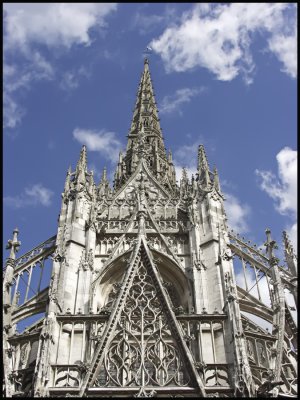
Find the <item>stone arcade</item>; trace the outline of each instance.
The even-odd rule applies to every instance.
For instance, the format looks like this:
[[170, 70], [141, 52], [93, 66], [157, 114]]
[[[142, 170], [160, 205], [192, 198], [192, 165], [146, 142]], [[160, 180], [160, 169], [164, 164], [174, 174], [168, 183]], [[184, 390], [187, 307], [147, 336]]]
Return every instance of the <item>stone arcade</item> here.
[[[17, 228], [8, 244], [11, 253], [6, 261], [4, 277], [4, 390], [7, 397], [29, 396], [38, 397], [249, 397], [296, 397], [296, 336], [297, 330], [285, 294], [296, 296], [296, 257], [288, 238], [284, 232], [285, 267], [281, 267], [273, 251], [276, 245], [266, 230], [266, 255], [237, 234], [228, 231], [224, 203], [217, 170], [211, 172], [203, 146], [199, 145], [197, 174], [190, 182], [184, 169], [178, 186], [171, 151], [167, 156], [161, 130], [149, 70], [149, 61], [145, 59], [125, 155], [120, 154], [112, 190], [104, 170], [99, 186], [94, 183], [93, 172], [88, 172], [86, 149], [83, 145], [75, 171], [68, 170], [63, 194], [57, 234], [21, 257], [15, 258], [20, 245]], [[25, 318], [43, 311], [46, 315], [19, 334], [15, 325]], [[242, 313], [248, 312], [272, 323], [272, 332], [265, 331]], [[245, 289], [236, 286], [233, 263], [238, 263], [245, 276]], [[248, 293], [247, 270], [255, 275], [258, 297]], [[52, 271], [49, 286], [40, 291], [43, 271], [48, 268]], [[266, 281], [270, 301], [267, 305], [259, 289], [262, 278]], [[41, 273], [36, 295], [30, 290], [34, 273]], [[26, 281], [26, 294], [21, 302], [19, 288], [21, 280]]]

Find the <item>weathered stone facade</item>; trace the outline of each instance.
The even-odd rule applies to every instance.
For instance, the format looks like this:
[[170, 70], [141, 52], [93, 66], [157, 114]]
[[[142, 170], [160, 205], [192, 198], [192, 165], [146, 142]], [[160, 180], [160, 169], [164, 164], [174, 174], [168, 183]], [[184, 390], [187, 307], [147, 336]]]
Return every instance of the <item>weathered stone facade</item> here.
[[[296, 296], [296, 257], [286, 235], [284, 239], [287, 268], [281, 268], [273, 254], [275, 244], [267, 230], [267, 256], [238, 236], [228, 231], [223, 197], [216, 168], [211, 173], [203, 145], [199, 146], [197, 176], [189, 180], [184, 169], [178, 185], [171, 153], [167, 157], [152, 86], [147, 58], [139, 88], [125, 156], [121, 152], [112, 189], [104, 171], [100, 184], [95, 185], [92, 171], [88, 172], [86, 149], [83, 145], [75, 171], [68, 171], [63, 194], [57, 235], [16, 260], [16, 251], [19, 245], [16, 229], [8, 246], [11, 250], [4, 276], [4, 356], [6, 396], [63, 397], [276, 397], [283, 393], [296, 398], [296, 327], [285, 298], [285, 289]], [[257, 299], [236, 285], [233, 264], [233, 258], [241, 260], [244, 273], [248, 267], [254, 271], [257, 283], [262, 276], [267, 281], [270, 294], [270, 305], [264, 304], [261, 298]], [[45, 265], [45, 260], [49, 260], [52, 273], [49, 286], [29, 299], [28, 290], [22, 305], [18, 301], [18, 285], [21, 278], [27, 277], [28, 289], [35, 269]], [[14, 325], [23, 318], [45, 310], [45, 317], [18, 335]], [[272, 333], [265, 331], [240, 312], [249, 312], [273, 323]]]

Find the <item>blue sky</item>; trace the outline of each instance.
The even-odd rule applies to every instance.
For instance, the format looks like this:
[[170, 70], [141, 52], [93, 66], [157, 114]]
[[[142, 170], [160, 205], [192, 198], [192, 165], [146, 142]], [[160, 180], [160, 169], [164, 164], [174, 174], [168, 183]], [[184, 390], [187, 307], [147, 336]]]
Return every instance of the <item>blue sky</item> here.
[[125, 147], [138, 85], [143, 67], [143, 49], [151, 45], [150, 66], [166, 147], [172, 150], [177, 172], [185, 165], [190, 173], [195, 172], [198, 144], [204, 144], [211, 169], [217, 166], [226, 200], [225, 206], [231, 227], [259, 245], [265, 241], [264, 229], [268, 227], [280, 245], [282, 230], [286, 229], [295, 245], [297, 228], [296, 191], [297, 160], [296, 33], [296, 5], [292, 3], [242, 4], [229, 3], [214, 5], [181, 3], [138, 4], [69, 3], [7, 4], [4, 11], [4, 240], [11, 238], [13, 228], [19, 227], [21, 244], [20, 255], [55, 234], [66, 172], [70, 164], [74, 170], [83, 142], [88, 146], [88, 162], [98, 183], [103, 167], [107, 165], [109, 176], [113, 176], [119, 150]]

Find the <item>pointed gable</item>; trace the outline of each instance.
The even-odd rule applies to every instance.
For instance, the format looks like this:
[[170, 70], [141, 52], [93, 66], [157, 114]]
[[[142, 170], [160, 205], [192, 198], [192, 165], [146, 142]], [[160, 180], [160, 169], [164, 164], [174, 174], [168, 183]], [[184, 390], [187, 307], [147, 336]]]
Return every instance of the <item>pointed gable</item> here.
[[90, 370], [86, 377], [84, 388], [119, 387], [128, 387], [140, 389], [147, 387], [178, 387], [187, 386], [192, 388], [204, 395], [204, 391], [202, 382], [195, 368], [193, 359], [183, 337], [181, 329], [176, 319], [159, 273], [154, 263], [143, 234], [139, 234], [128, 268], [124, 275], [119, 294], [112, 308], [112, 312], [101, 341], [96, 349]]

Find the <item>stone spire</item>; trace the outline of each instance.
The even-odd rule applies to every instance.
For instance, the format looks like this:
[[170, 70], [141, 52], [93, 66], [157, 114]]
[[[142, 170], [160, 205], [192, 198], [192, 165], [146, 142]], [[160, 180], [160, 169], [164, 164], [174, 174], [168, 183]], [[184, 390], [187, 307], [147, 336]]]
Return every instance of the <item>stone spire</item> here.
[[162, 132], [159, 121], [158, 112], [156, 105], [152, 83], [150, 75], [148, 58], [144, 59], [144, 68], [138, 89], [137, 98], [133, 114], [132, 122], [128, 136], [128, 140], [124, 162], [125, 173], [129, 176], [133, 173], [140, 159], [144, 158], [149, 168], [158, 179], [163, 179], [169, 172], [169, 165], [164, 144]]
[[203, 145], [200, 145], [198, 151], [198, 173], [199, 181], [200, 185], [204, 188], [208, 188], [211, 186], [211, 182], [210, 175], [209, 167], [206, 155], [205, 150]]
[[85, 184], [86, 180], [87, 166], [87, 160], [86, 147], [87, 146], [83, 145], [80, 153], [80, 157], [76, 167], [76, 170], [75, 174], [77, 179], [77, 183], [78, 185], [83, 184]]

